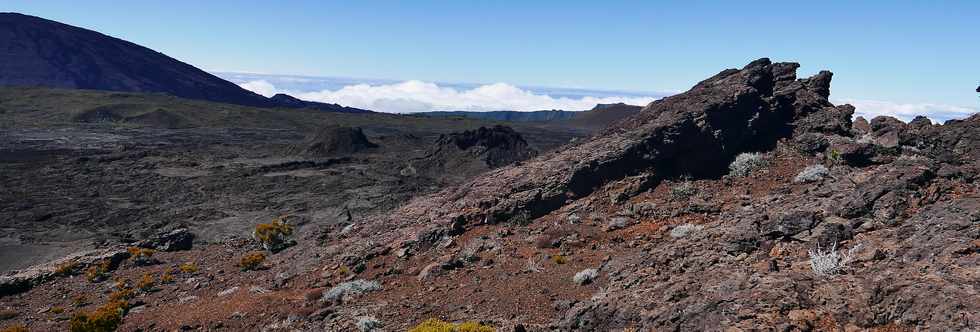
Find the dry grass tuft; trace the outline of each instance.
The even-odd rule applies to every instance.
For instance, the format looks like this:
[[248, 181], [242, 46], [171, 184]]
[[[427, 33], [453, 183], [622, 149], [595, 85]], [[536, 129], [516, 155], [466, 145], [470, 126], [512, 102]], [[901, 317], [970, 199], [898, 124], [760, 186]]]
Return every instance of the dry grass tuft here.
[[102, 261], [96, 264], [89, 267], [86, 271], [85, 275], [87, 280], [91, 282], [99, 282], [104, 280], [108, 278], [111, 267], [111, 261], [108, 259], [103, 259]]
[[258, 224], [252, 234], [253, 238], [257, 241], [267, 250], [273, 252], [277, 252], [286, 248], [295, 243], [289, 239], [293, 232], [293, 227], [287, 224], [286, 219], [287, 216], [283, 216], [273, 219], [272, 223], [262, 224]]
[[265, 253], [258, 252], [254, 252], [246, 255], [241, 258], [238, 265], [241, 269], [243, 271], [257, 270], [260, 269], [266, 257]]
[[179, 266], [179, 271], [182, 273], [194, 273], [198, 271], [198, 266], [193, 262], [186, 262], [188, 263], [184, 263]]
[[466, 322], [457, 324], [448, 322], [438, 319], [433, 318], [427, 320], [412, 328], [407, 332], [494, 332], [497, 330], [493, 327], [488, 325], [484, 325], [477, 322]]

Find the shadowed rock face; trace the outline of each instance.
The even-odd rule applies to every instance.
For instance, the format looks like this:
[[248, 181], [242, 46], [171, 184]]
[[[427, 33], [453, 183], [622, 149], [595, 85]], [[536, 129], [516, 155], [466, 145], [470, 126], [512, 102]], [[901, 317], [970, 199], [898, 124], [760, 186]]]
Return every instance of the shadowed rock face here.
[[427, 152], [426, 156], [411, 162], [412, 168], [436, 178], [453, 176], [458, 179], [465, 179], [492, 169], [497, 168], [528, 159], [536, 155], [536, 151], [531, 148], [522, 136], [511, 128], [506, 126], [497, 125], [492, 127], [481, 127], [477, 129], [441, 135]]
[[121, 91], [160, 92], [182, 97], [254, 106], [272, 106], [268, 99], [194, 67], [147, 48], [122, 40], [84, 29], [36, 17], [13, 13], [0, 13], [0, 73], [0, 86], [34, 86]]
[[443, 135], [437, 140], [434, 154], [452, 147], [462, 151], [467, 151], [476, 156], [492, 168], [498, 167], [529, 158], [533, 154], [524, 138], [510, 127], [498, 125], [490, 128], [482, 127], [475, 130], [468, 130], [461, 133], [455, 133]]

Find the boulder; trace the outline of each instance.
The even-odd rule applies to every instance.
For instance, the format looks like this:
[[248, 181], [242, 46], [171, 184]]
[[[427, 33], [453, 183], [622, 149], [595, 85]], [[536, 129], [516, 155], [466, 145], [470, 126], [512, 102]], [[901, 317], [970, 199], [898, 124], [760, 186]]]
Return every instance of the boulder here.
[[160, 251], [175, 251], [188, 250], [192, 249], [194, 236], [187, 228], [180, 228], [169, 232], [161, 233], [139, 242], [137, 246], [141, 247], [154, 249]]

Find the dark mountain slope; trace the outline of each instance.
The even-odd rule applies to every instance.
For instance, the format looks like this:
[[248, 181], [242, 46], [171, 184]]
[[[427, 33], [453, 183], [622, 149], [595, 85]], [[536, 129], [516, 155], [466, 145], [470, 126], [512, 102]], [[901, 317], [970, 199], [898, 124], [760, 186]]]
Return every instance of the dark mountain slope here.
[[603, 128], [609, 125], [630, 117], [638, 113], [643, 107], [641, 106], [629, 105], [622, 103], [614, 104], [599, 104], [591, 110], [583, 112], [579, 112], [575, 117], [563, 122], [563, 124], [573, 125], [571, 126], [599, 129]]
[[0, 86], [39, 86], [65, 88], [144, 92], [160, 92], [182, 97], [256, 106], [271, 106], [272, 102], [263, 97], [194, 67], [147, 48], [93, 31], [72, 26], [41, 18], [14, 13], [0, 13]]
[[269, 99], [277, 106], [289, 108], [306, 108], [326, 111], [348, 113], [374, 113], [371, 111], [334, 104], [308, 101], [307, 101], [296, 98], [287, 94], [278, 93]]

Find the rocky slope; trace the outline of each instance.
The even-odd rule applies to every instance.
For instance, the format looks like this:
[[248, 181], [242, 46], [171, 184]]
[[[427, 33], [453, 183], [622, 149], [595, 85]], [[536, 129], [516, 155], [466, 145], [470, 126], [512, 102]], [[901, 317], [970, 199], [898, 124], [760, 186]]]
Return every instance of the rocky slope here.
[[[109, 293], [146, 274], [159, 275], [183, 262], [197, 262], [200, 271], [175, 274], [177, 280], [137, 294], [120, 328], [124, 330], [358, 330], [404, 330], [430, 318], [459, 322], [475, 320], [503, 331], [564, 331], [731, 330], [833, 331], [980, 330], [980, 293], [980, 189], [977, 184], [980, 145], [980, 115], [936, 125], [920, 118], [907, 124], [887, 117], [851, 122], [854, 107], [829, 103], [831, 72], [798, 80], [795, 63], [774, 63], [762, 58], [740, 69], [724, 70], [684, 93], [651, 103], [635, 115], [590, 138], [525, 161], [492, 170], [472, 180], [413, 200], [388, 212], [332, 224], [314, 225], [295, 235], [298, 245], [269, 256], [258, 271], [240, 271], [234, 262], [261, 247], [249, 240], [197, 244], [192, 250], [160, 253], [160, 265], [140, 266], [122, 250], [93, 253], [78, 259], [79, 270], [104, 258], [119, 262], [111, 274], [124, 282], [115, 286], [55, 275], [53, 264], [6, 277], [0, 305], [14, 314], [8, 322], [42, 330], [66, 326], [61, 319], [108, 301]], [[70, 297], [86, 294], [89, 304], [72, 305]], [[69, 308], [65, 313], [51, 313], [51, 307]]]
[[334, 112], [349, 113], [369, 113], [372, 111], [365, 110], [333, 104], [307, 101], [296, 98], [287, 94], [279, 93], [268, 99], [277, 106], [289, 108], [305, 108]]
[[14, 13], [0, 13], [0, 48], [5, 50], [0, 58], [0, 86], [36, 86], [121, 91], [162, 92], [181, 97], [256, 106], [266, 106], [271, 104], [266, 98], [184, 63], [144, 47], [92, 31], [36, 17]]

